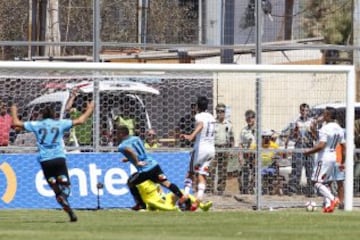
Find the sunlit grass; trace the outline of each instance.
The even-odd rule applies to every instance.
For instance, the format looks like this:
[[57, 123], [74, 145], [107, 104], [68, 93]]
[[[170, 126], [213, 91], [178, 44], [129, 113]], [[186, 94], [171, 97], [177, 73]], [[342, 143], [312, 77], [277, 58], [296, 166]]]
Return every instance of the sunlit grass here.
[[66, 214], [58, 210], [0, 210], [0, 239], [14, 240], [25, 239], [47, 240], [68, 239], [84, 240], [97, 239], [134, 239], [138, 240], [163, 239], [275, 239], [279, 240], [316, 239], [334, 239], [339, 240], [358, 239], [360, 232], [360, 212], [343, 212], [337, 211], [331, 214], [324, 214], [319, 211], [315, 212], [309, 212], [291, 209], [278, 211], [242, 211], [220, 212], [134, 212], [122, 210], [76, 211], [80, 221], [73, 223], [69, 222]]

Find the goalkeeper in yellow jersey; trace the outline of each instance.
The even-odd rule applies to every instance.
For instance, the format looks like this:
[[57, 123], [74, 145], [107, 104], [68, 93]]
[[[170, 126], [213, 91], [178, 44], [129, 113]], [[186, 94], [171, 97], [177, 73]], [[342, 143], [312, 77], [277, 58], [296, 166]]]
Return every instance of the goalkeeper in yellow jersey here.
[[[187, 211], [191, 210], [194, 211], [197, 209], [191, 209], [190, 206], [184, 205], [178, 206], [177, 202], [178, 198], [171, 192], [165, 194], [162, 190], [161, 186], [158, 184], [156, 184], [150, 180], [148, 180], [138, 185], [137, 186], [141, 197], [146, 205], [147, 210], [152, 211], [160, 210], [163, 211]], [[212, 202], [208, 201], [209, 202], [200, 203], [199, 208], [204, 211], [208, 211], [212, 206]], [[192, 204], [197, 199], [192, 195], [188, 196]]]

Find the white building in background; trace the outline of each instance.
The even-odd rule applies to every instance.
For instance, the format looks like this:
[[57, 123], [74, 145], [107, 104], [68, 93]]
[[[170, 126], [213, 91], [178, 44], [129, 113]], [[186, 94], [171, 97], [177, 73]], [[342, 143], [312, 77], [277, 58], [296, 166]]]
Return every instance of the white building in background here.
[[[225, 0], [213, 0], [209, 1], [201, 0], [192, 0], [194, 1], [198, 1], [198, 9], [199, 13], [202, 17], [199, 22], [202, 37], [201, 42], [207, 45], [220, 45], [221, 43], [222, 27], [226, 14], [223, 7]], [[284, 40], [285, 1], [278, 1], [270, 0], [272, 4], [272, 19], [271, 19], [264, 15], [263, 22], [263, 35], [262, 42], [272, 42]], [[254, 26], [243, 28], [246, 16], [246, 12], [250, 0], [234, 0], [234, 45], [254, 43], [256, 30]], [[295, 14], [300, 11], [299, 2], [295, 0], [293, 9], [294, 15], [292, 21], [292, 39], [302, 38], [300, 30], [300, 14]]]
[[221, 43], [222, 27], [222, 2], [224, 2], [220, 0], [218, 1], [206, 1], [205, 7], [202, 9], [205, 9], [205, 14], [202, 16], [205, 16], [205, 21], [203, 21], [205, 26], [205, 37], [204, 42], [208, 45], [220, 45]]

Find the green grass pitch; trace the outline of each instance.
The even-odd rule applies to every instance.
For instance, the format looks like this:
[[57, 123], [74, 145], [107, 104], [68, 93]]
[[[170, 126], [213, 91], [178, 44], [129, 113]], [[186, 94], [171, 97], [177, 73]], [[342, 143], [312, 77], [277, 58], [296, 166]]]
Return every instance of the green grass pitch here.
[[13, 240], [27, 239], [44, 240], [72, 239], [77, 240], [106, 240], [110, 239], [143, 240], [169, 240], [182, 239], [191, 240], [202, 239], [206, 240], [217, 239], [274, 239], [278, 240], [317, 239], [332, 239], [341, 240], [358, 239], [360, 235], [360, 213], [356, 211], [351, 212], [337, 211], [331, 214], [323, 214], [319, 209], [315, 212], [307, 212], [303, 209], [296, 209], [269, 211], [236, 211], [184, 212], [135, 212], [115, 209], [92, 211], [80, 210], [76, 211], [79, 221], [74, 223], [68, 222], [68, 217], [64, 212], [57, 210], [0, 210], [0, 239]]

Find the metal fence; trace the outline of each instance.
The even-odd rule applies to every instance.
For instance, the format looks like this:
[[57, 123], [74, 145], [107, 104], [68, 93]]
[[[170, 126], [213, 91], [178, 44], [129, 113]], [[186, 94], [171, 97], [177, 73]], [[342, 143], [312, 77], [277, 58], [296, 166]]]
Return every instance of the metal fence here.
[[[81, 128], [76, 128], [73, 136], [71, 132], [64, 139], [68, 151], [93, 152], [98, 153], [115, 151], [117, 145], [112, 136], [113, 125], [117, 123], [118, 117], [127, 114], [134, 119], [134, 133], [147, 141], [150, 128], [155, 130], [156, 138], [161, 146], [149, 151], [164, 152], [191, 151], [191, 143], [184, 142], [179, 137], [179, 133], [190, 133], [194, 126], [192, 106], [198, 95], [206, 95], [210, 100], [209, 111], [216, 115], [215, 106], [220, 103], [226, 104], [226, 118], [232, 122], [236, 145], [230, 148], [217, 148], [218, 154], [209, 180], [208, 197], [214, 199], [216, 207], [238, 208], [243, 206], [259, 208], [270, 207], [298, 207], [303, 205], [309, 193], [302, 190], [310, 188], [304, 182], [303, 168], [294, 172], [294, 157], [298, 153], [296, 148], [284, 148], [284, 142], [288, 133], [288, 128], [299, 114], [299, 104], [307, 102], [315, 112], [323, 106], [334, 104], [344, 116], [338, 121], [346, 124], [347, 141], [351, 143], [354, 133], [354, 112], [345, 110], [354, 109], [353, 67], [337, 66], [319, 66], [310, 68], [309, 66], [284, 66], [194, 65], [150, 64], [76, 63], [2, 62], [0, 79], [4, 85], [2, 102], [10, 104], [15, 101], [20, 108], [21, 117], [24, 121], [38, 119], [40, 115], [40, 109], [47, 104], [54, 106], [60, 117], [71, 117], [71, 110], [64, 110], [72, 89], [79, 88], [78, 94], [72, 105], [74, 110], [81, 111], [86, 101], [93, 99], [97, 105], [92, 121]], [[34, 152], [34, 137], [30, 134], [13, 129], [9, 134], [10, 146], [2, 147], [2, 151], [28, 153]], [[240, 134], [246, 123], [244, 113], [249, 109], [256, 111], [256, 145], [248, 148], [241, 144]], [[347, 157], [347, 182], [348, 200], [347, 205], [350, 210], [354, 202], [352, 195], [353, 191], [358, 195], [358, 175], [353, 176], [358, 164]], [[271, 136], [278, 147], [269, 149], [261, 144], [262, 134], [265, 130], [272, 133]], [[290, 195], [288, 189], [291, 174], [299, 176], [300, 180], [294, 184], [300, 190]], [[250, 162], [245, 161], [244, 154], [257, 156]], [[352, 156], [354, 151], [350, 143], [347, 156]], [[176, 167], [170, 164], [171, 174], [176, 174]]]

